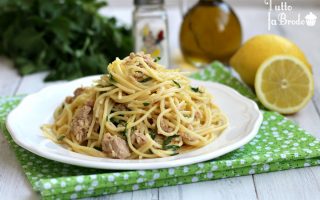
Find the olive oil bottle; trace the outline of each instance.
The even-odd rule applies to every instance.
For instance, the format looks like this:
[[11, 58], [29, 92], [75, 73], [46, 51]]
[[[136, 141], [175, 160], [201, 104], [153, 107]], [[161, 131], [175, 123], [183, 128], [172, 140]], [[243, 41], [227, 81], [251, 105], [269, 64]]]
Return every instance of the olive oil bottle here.
[[180, 32], [180, 44], [182, 52], [186, 60], [194, 65], [194, 66], [199, 67], [216, 60], [226, 63], [228, 62], [230, 58], [241, 45], [242, 37], [242, 32], [240, 23], [236, 15], [229, 5], [221, 0], [201, 0], [188, 11], [184, 17]]

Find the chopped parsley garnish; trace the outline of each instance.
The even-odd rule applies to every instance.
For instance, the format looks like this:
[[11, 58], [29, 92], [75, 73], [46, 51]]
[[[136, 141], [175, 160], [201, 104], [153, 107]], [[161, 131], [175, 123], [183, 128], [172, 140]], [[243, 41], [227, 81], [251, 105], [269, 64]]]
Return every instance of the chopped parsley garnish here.
[[148, 129], [150, 137], [153, 139], [155, 139], [156, 135], [156, 131], [152, 129]]
[[199, 88], [200, 87], [194, 87], [190, 86], [190, 89], [195, 92], [202, 93]]
[[181, 147], [177, 145], [166, 145], [168, 146], [165, 146], [164, 145], [163, 150], [169, 150], [169, 149], [173, 151], [175, 151], [179, 149]]
[[158, 58], [157, 56], [154, 60], [154, 62], [157, 62], [162, 58], [158, 56]]
[[110, 120], [110, 122], [111, 122], [116, 126], [117, 126], [121, 123], [126, 121], [119, 119], [118, 119], [114, 117], [113, 116]]
[[126, 138], [128, 133], [127, 127], [128, 123], [127, 124], [126, 122], [124, 131], [121, 132], [124, 137]]
[[181, 88], [181, 86], [177, 81], [173, 80], [172, 80], [175, 85], [177, 85], [178, 88]]
[[93, 146], [95, 147], [93, 148], [99, 151], [102, 151], [102, 148], [100, 147]]
[[172, 135], [174, 136], [170, 136], [166, 138], [163, 142], [163, 148], [164, 150], [166, 146], [169, 145], [174, 138], [179, 137], [179, 135]]
[[197, 87], [191, 87], [190, 85], [191, 90], [195, 92], [199, 92], [199, 88]]
[[144, 102], [143, 105], [146, 106], [150, 105], [150, 103], [148, 102]]
[[150, 77], [148, 77], [144, 79], [138, 82], [146, 82], [152, 80], [152, 78]]
[[62, 135], [57, 138], [58, 141], [62, 141], [65, 137], [65, 135]]

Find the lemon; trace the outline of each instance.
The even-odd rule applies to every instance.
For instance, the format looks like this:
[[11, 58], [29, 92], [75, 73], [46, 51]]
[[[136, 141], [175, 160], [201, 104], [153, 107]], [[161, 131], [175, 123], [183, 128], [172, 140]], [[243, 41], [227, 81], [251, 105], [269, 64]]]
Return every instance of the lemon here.
[[254, 37], [250, 39], [234, 54], [230, 60], [231, 65], [239, 74], [244, 82], [251, 86], [254, 86], [255, 74], [259, 67], [264, 61], [272, 56], [279, 55], [291, 55], [299, 59], [307, 66], [311, 69], [311, 67], [302, 51], [293, 43], [287, 39], [280, 36], [275, 35], [271, 34], [262, 34]]
[[300, 60], [295, 57], [286, 55], [281, 55], [277, 56], [274, 56], [266, 60], [259, 68], [256, 75], [255, 80], [255, 87], [256, 93], [259, 99], [263, 105], [267, 108], [278, 112], [284, 114], [291, 114], [296, 112], [303, 108], [311, 98], [313, 96], [314, 86], [312, 74], [307, 66]]

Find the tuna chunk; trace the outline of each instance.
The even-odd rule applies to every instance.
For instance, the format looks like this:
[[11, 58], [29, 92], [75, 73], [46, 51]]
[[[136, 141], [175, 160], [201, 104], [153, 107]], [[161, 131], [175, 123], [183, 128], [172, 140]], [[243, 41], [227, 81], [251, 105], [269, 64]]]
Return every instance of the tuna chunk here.
[[69, 104], [71, 104], [73, 102], [74, 98], [73, 96], [68, 96], [65, 98], [65, 102]]
[[[163, 130], [163, 131], [167, 132], [171, 132], [175, 129], [171, 127], [170, 128], [169, 121], [167, 119], [163, 119], [160, 121], [160, 125]], [[157, 134], [162, 134], [160, 133], [159, 133]]]
[[77, 88], [74, 92], [74, 96], [76, 97], [82, 94], [85, 90], [85, 88], [81, 87], [79, 88]]
[[135, 73], [134, 71], [133, 77], [134, 79], [140, 82], [141, 81], [143, 81], [146, 77], [142, 72], [138, 71], [136, 71]]
[[115, 158], [123, 159], [128, 158], [131, 154], [129, 150], [129, 148], [125, 140], [117, 136], [112, 136], [111, 134], [107, 133], [106, 133], [102, 141], [102, 149], [107, 155], [112, 157]]
[[113, 108], [114, 111], [127, 111], [128, 109], [125, 104], [117, 103], [116, 103]]
[[[190, 135], [189, 133], [183, 132], [179, 132], [179, 134], [184, 142], [194, 142], [198, 140], [199, 139], [195, 137]], [[189, 130], [193, 130], [193, 128], [190, 124], [188, 127]]]
[[184, 132], [180, 132], [179, 134], [184, 142], [193, 142], [199, 140], [197, 138], [193, 137], [189, 134]]
[[81, 87], [79, 88], [77, 88], [74, 92], [74, 96], [67, 96], [65, 100], [66, 103], [71, 104], [77, 96], [81, 95], [85, 90], [85, 88]]
[[196, 111], [195, 116], [195, 120], [201, 119], [202, 117], [202, 113], [198, 111]]
[[152, 69], [156, 69], [156, 64], [150, 54], [144, 54], [144, 52], [139, 52], [137, 53], [130, 53], [130, 55], [129, 56], [125, 58], [125, 60], [127, 63], [131, 63], [132, 61], [135, 57], [139, 57], [143, 58], [143, 59], [149, 67], [154, 68]]
[[144, 144], [146, 143], [147, 139], [145, 135], [138, 130], [135, 130], [131, 136], [131, 140], [134, 146], [139, 147]]
[[84, 106], [77, 108], [71, 122], [71, 134], [73, 134], [78, 142], [81, 143], [86, 139], [89, 128], [93, 118], [92, 109], [92, 107], [88, 105], [84, 105]]

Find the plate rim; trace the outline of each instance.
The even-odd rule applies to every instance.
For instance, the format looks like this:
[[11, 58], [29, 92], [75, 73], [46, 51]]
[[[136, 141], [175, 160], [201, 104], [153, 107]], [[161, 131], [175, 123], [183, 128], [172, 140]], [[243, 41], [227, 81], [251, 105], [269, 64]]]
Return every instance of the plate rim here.
[[[70, 84], [73, 84], [77, 82], [81, 82], [86, 79], [94, 80], [102, 75], [94, 75], [81, 78], [71, 81], [63, 83], [59, 83], [45, 87], [36, 92], [26, 96], [21, 101], [8, 115], [6, 119], [6, 125], [7, 129], [15, 143], [21, 147], [41, 157], [55, 161], [68, 164], [85, 167], [101, 169], [128, 170], [135, 170], [158, 169], [175, 167], [193, 164], [213, 159], [219, 157], [237, 149], [246, 144], [254, 138], [258, 131], [263, 119], [263, 116], [256, 103], [252, 100], [242, 95], [234, 89], [225, 85], [215, 82], [192, 79], [190, 80], [197, 82], [201, 82], [214, 85], [215, 87], [219, 87], [230, 95], [238, 98], [242, 98], [242, 102], [247, 100], [247, 104], [258, 114], [257, 118], [250, 129], [250, 133], [236, 142], [224, 147], [208, 153], [196, 156], [174, 160], [168, 160], [156, 163], [156, 165], [152, 162], [147, 162], [133, 163], [121, 161], [122, 162], [101, 162], [97, 161], [89, 162], [85, 162], [79, 158], [69, 157], [40, 150], [42, 149], [20, 139], [13, 126], [14, 122], [14, 115], [29, 99], [42, 93], [43, 91]], [[158, 160], [163, 158], [154, 158]]]

